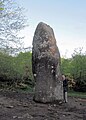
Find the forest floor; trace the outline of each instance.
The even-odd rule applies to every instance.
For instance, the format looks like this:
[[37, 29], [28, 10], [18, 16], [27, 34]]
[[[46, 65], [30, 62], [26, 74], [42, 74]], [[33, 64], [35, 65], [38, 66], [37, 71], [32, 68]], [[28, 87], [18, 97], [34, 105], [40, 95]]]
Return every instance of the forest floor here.
[[26, 93], [19, 91], [0, 90], [0, 120], [86, 120], [86, 99], [84, 98], [68, 97], [68, 103], [56, 104], [57, 103], [49, 104], [49, 103], [47, 104], [37, 103], [33, 101], [33, 94], [31, 93]]

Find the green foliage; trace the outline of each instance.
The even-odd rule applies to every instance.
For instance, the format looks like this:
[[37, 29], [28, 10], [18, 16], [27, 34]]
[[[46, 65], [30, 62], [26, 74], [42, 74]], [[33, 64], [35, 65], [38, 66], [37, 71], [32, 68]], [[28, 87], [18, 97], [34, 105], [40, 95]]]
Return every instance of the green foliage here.
[[23, 83], [33, 86], [33, 82], [32, 67], [32, 60], [31, 62], [32, 57], [32, 53], [30, 52], [22, 53], [22, 52], [18, 54], [19, 55], [12, 57], [14, 56], [10, 56], [7, 54], [3, 54], [5, 53], [0, 52], [0, 81], [2, 82], [6, 82], [11, 85], [12, 84], [16, 83], [18, 84], [22, 82]]
[[7, 83], [9, 85], [13, 84], [16, 80], [17, 72], [14, 70], [13, 65], [13, 57], [6, 54], [0, 53], [0, 82], [5, 83]]
[[0, 11], [4, 10], [3, 6], [3, 2], [0, 1]]
[[[32, 80], [32, 53], [30, 52], [24, 52], [26, 53], [20, 52], [17, 57], [15, 57], [17, 63], [14, 64], [17, 64], [17, 69], [21, 74], [25, 75], [27, 71], [28, 72], [29, 72], [29, 79], [30, 77]], [[27, 74], [28, 74], [28, 73], [27, 73]]]
[[86, 98], [86, 92], [82, 93], [84, 92], [80, 92], [70, 91], [68, 92], [68, 96], [74, 97], [85, 98]]
[[62, 73], [67, 74], [65, 75], [71, 76], [71, 71], [72, 67], [73, 67], [71, 63], [72, 63], [72, 59], [68, 59], [62, 58], [61, 61], [61, 67]]
[[5, 9], [4, 8], [0, 8], [1, 11]]
[[86, 92], [86, 81], [82, 80], [77, 80], [74, 88], [75, 91]]
[[73, 78], [76, 84], [75, 85], [74, 90], [79, 91], [84, 91], [85, 93], [86, 89], [86, 54], [84, 53], [83, 55], [82, 50], [83, 49], [78, 49], [80, 50], [75, 50], [73, 54], [71, 59], [68, 59], [62, 58], [62, 67], [61, 65], [62, 69], [62, 72], [67, 75], [71, 78]]

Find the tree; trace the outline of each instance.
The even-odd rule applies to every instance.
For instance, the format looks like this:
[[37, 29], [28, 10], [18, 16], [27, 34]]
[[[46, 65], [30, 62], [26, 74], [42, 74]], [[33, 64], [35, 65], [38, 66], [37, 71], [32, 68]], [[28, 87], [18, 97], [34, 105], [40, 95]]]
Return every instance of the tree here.
[[71, 59], [68, 59], [62, 58], [62, 63], [61, 61], [62, 65], [61, 63], [62, 72], [67, 75], [72, 79], [73, 79], [76, 84], [75, 85], [75, 86], [74, 90], [81, 91], [86, 91], [86, 53], [82, 53], [82, 48], [78, 48], [80, 49], [75, 49]]
[[8, 55], [1, 52], [0, 53], [0, 86], [1, 84], [2, 83], [7, 84], [11, 84], [17, 81], [16, 80], [18, 74], [16, 70], [14, 68], [13, 63], [14, 65], [13, 60], [14, 58], [13, 57]]
[[86, 54], [84, 53], [82, 53], [82, 49], [80, 48], [79, 50], [75, 50], [73, 55], [72, 58], [72, 63], [73, 69], [72, 70], [72, 74], [76, 82], [75, 90], [81, 91], [85, 91], [86, 93]]
[[4, 8], [2, 6], [3, 4], [0, 0], [0, 10], [1, 12]]
[[20, 8], [16, 3], [15, 4], [13, 0], [0, 0], [0, 47], [3, 51], [3, 48], [4, 50], [5, 48], [8, 53], [12, 53], [16, 52], [22, 48], [23, 47], [23, 43], [22, 41], [23, 37], [19, 37], [18, 34], [20, 31], [21, 30], [27, 26], [26, 19], [26, 18], [23, 13], [23, 8]]
[[[81, 48], [78, 50], [76, 49], [73, 54], [72, 57], [72, 62], [73, 70], [72, 68], [73, 74], [75, 79], [79, 78], [80, 80], [82, 77], [83, 76], [84, 77], [85, 73], [83, 72], [86, 71], [86, 61], [85, 63], [86, 59], [86, 54], [84, 53], [82, 53], [82, 49]], [[83, 78], [83, 79], [84, 79], [84, 78]]]
[[14, 64], [16, 65], [16, 64], [18, 65], [14, 68], [18, 70], [16, 71], [18, 71], [23, 75], [25, 75], [27, 71], [28, 68], [29, 74], [29, 78], [32, 79], [33, 79], [32, 76], [33, 78], [32, 71], [32, 53], [30, 52], [24, 52], [26, 53], [21, 52], [14, 58], [16, 58], [16, 62], [18, 62]]
[[33, 81], [34, 83], [33, 79], [32, 68], [32, 53], [30, 52], [24, 52], [26, 53], [20, 52], [17, 56], [13, 56], [0, 52], [0, 86], [2, 82], [3, 86], [5, 84], [12, 85], [16, 83], [16, 84], [19, 83], [23, 83], [27, 84], [31, 86], [33, 86]]

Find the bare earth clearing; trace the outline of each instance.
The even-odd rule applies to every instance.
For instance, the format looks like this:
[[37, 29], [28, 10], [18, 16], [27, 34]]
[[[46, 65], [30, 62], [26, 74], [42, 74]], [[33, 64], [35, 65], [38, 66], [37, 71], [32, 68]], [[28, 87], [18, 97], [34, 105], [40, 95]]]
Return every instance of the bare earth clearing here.
[[33, 101], [33, 94], [31, 93], [25, 93], [13, 91], [5, 91], [1, 90], [0, 93], [0, 120], [86, 120], [86, 99], [84, 99], [69, 97], [68, 100], [69, 100], [68, 103], [58, 104], [55, 103], [51, 104], [47, 104], [37, 103]]

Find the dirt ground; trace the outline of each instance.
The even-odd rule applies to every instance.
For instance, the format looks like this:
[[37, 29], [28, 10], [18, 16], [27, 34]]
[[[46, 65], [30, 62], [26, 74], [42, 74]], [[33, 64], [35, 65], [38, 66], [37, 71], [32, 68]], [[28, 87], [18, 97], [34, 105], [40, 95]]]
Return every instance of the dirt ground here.
[[83, 99], [71, 97], [68, 98], [68, 103], [59, 104], [55, 103], [51, 104], [48, 103], [48, 104], [37, 103], [33, 101], [33, 94], [31, 93], [25, 93], [13, 91], [6, 91], [0, 90], [0, 120], [86, 120], [86, 99]]

